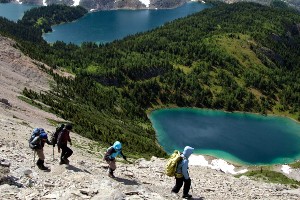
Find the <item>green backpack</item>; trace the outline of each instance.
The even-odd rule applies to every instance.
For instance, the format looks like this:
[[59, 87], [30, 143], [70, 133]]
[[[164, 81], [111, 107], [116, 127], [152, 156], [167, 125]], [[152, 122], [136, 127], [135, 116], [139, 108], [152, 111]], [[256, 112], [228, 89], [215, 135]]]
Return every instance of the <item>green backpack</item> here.
[[167, 162], [165, 166], [165, 173], [166, 175], [171, 177], [175, 176], [176, 171], [178, 163], [181, 161], [182, 161], [181, 153], [177, 150], [174, 150], [174, 152], [170, 157]]

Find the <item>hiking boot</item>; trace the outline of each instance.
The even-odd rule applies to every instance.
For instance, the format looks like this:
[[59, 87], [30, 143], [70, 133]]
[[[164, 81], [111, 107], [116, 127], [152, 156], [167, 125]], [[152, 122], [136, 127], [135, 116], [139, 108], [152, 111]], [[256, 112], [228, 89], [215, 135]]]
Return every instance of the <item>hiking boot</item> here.
[[113, 173], [109, 173], [108, 176], [111, 178], [115, 178], [114, 174]]
[[67, 158], [63, 158], [64, 164], [69, 164], [69, 160]]
[[59, 163], [59, 165], [68, 164], [64, 159], [61, 159]]
[[40, 170], [48, 170], [48, 167], [47, 167], [42, 164], [43, 165], [37, 165]]
[[111, 178], [115, 178], [114, 173], [113, 175], [113, 170], [112, 172], [109, 168], [108, 171], [108, 176]]
[[188, 194], [185, 194], [181, 197], [187, 199], [193, 198], [192, 197], [192, 195]]

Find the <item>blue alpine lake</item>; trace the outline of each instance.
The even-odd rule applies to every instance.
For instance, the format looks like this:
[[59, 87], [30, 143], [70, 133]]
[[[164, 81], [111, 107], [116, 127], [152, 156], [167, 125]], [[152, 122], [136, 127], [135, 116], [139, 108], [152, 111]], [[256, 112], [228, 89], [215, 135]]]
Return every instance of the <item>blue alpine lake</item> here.
[[4, 17], [12, 21], [16, 21], [15, 22], [23, 17], [25, 11], [26, 11], [32, 8], [37, 7], [37, 5], [26, 4], [8, 3], [0, 3], [0, 16]]
[[140, 32], [144, 32], [153, 29], [173, 20], [198, 12], [206, 8], [211, 7], [210, 5], [203, 4], [196, 2], [185, 3], [183, 6], [174, 9], [156, 10], [121, 10], [101, 11], [88, 13], [88, 14], [76, 21], [59, 25], [53, 26], [53, 32], [44, 34], [43, 36], [46, 41], [50, 43], [57, 41], [63, 41], [66, 43], [73, 43], [78, 44], [85, 42], [107, 43], [117, 39], [121, 39], [126, 36], [135, 34]]
[[290, 163], [300, 159], [300, 124], [288, 118], [273, 116], [264, 116], [256, 114], [234, 113], [229, 113], [221, 111], [207, 110], [187, 108], [176, 108], [172, 109], [164, 109], [153, 111], [149, 116], [153, 126], [156, 131], [158, 140], [160, 144], [168, 153], [172, 153], [175, 149], [182, 150], [186, 146], [195, 147], [195, 154], [209, 155], [226, 160], [233, 163], [248, 165], [264, 165]]

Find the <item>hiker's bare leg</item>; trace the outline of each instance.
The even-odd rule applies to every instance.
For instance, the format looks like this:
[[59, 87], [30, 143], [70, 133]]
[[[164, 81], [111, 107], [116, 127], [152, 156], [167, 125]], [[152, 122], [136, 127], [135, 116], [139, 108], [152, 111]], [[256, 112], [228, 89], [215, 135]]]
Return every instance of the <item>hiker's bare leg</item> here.
[[113, 172], [116, 168], [116, 164], [115, 160], [110, 160], [106, 162], [109, 164], [109, 172], [108, 170], [109, 174], [107, 174], [111, 177], [114, 177]]

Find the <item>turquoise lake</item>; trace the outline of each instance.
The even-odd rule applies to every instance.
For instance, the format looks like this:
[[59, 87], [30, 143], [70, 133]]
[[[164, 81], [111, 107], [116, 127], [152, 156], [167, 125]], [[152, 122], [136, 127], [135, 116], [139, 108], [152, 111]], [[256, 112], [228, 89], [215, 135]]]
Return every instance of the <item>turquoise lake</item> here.
[[[127, 36], [142, 32], [148, 31], [163, 25], [168, 22], [184, 17], [211, 7], [211, 5], [198, 3], [199, 2], [190, 2], [174, 9], [150, 10], [117, 10], [105, 11], [91, 12], [74, 22], [53, 26], [53, 32], [44, 34], [43, 37], [47, 42], [52, 43], [56, 41], [62, 41], [69, 43], [81, 44], [83, 42], [89, 42], [104, 43], [111, 42], [114, 40], [121, 39]], [[9, 3], [4, 4], [0, 4], [0, 16], [8, 18], [9, 20], [16, 21], [22, 18], [25, 11], [37, 6], [36, 5]]]
[[276, 164], [290, 163], [300, 158], [300, 124], [288, 118], [271, 116], [265, 116], [254, 114], [234, 113], [230, 113], [219, 111], [185, 108], [178, 108], [174, 109], [164, 109], [151, 112], [150, 119], [157, 134], [158, 141], [168, 153], [172, 153], [175, 149], [182, 150], [187, 145], [195, 148], [195, 154], [209, 155], [226, 160], [230, 162], [249, 165]]
[[67, 43], [73, 43], [78, 44], [90, 41], [100, 43], [106, 43], [117, 39], [121, 39], [127, 36], [153, 29], [173, 20], [184, 17], [209, 7], [211, 6], [208, 5], [195, 2], [185, 3], [183, 6], [174, 9], [158, 10], [123, 10], [101, 11], [89, 13], [75, 22], [52, 26], [53, 32], [42, 35], [46, 41], [52, 43], [56, 41], [63, 41]]
[[18, 20], [23, 18], [24, 12], [34, 7], [38, 7], [36, 5], [26, 4], [8, 3], [0, 3], [0, 16], [4, 17], [8, 19], [16, 22]]

